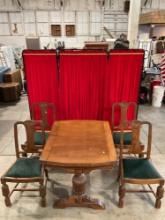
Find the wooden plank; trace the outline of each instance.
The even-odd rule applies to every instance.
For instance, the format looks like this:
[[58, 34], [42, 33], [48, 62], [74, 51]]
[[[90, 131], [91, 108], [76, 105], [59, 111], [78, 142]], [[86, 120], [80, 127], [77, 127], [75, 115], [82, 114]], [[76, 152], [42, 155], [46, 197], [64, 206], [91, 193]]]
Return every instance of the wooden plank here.
[[158, 10], [160, 11], [155, 11], [142, 14], [140, 16], [139, 24], [164, 24], [165, 22], [165, 10]]

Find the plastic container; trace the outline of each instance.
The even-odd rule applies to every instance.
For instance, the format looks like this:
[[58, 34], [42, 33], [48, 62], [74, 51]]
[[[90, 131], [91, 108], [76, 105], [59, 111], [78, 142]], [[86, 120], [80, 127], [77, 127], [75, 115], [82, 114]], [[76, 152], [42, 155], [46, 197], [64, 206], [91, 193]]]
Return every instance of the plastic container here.
[[165, 87], [161, 86], [154, 86], [153, 90], [152, 101], [152, 106], [157, 107], [161, 107], [161, 104], [163, 99], [165, 88]]

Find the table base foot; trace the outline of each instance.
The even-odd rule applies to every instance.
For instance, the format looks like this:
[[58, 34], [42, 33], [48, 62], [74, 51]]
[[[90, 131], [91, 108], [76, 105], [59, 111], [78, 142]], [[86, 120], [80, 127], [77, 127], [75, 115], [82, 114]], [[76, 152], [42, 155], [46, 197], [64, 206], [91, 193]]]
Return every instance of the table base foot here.
[[75, 196], [70, 196], [69, 198], [65, 199], [60, 199], [56, 201], [55, 202], [53, 206], [54, 208], [58, 208], [75, 207], [84, 207], [96, 209], [101, 209], [101, 210], [105, 209], [105, 206], [100, 200], [96, 199], [91, 199], [90, 197], [86, 196], [81, 197]]

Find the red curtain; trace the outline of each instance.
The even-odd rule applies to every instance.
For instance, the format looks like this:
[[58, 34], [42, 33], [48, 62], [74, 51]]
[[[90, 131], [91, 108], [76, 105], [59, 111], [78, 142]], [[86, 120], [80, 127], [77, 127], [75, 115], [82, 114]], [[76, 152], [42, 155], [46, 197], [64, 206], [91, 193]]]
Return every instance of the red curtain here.
[[[106, 68], [105, 77], [104, 110], [104, 114], [103, 118], [106, 120], [110, 120], [111, 122], [111, 118], [112, 104], [116, 102], [138, 102], [138, 96], [142, 69], [144, 56], [144, 51], [142, 50], [111, 50], [109, 56], [109, 63], [108, 61]], [[118, 124], [120, 116], [120, 113], [118, 109], [115, 114], [115, 124]], [[128, 118], [130, 121], [133, 117], [133, 108], [129, 108], [131, 109], [128, 109]]]
[[[53, 50], [45, 50], [33, 51], [25, 50], [23, 54], [27, 83], [29, 99], [29, 103], [30, 107], [34, 102], [53, 102], [57, 107], [57, 119], [82, 119], [111, 120], [111, 110], [113, 102], [129, 101], [138, 103], [138, 95], [141, 73], [143, 64], [144, 54], [143, 50], [111, 50], [108, 57], [105, 51], [94, 51], [81, 50], [61, 51], [59, 57], [59, 65], [57, 66], [57, 61], [56, 52]], [[133, 116], [133, 109], [130, 109], [128, 115], [130, 120]], [[114, 122], [117, 124], [119, 120], [119, 111], [117, 111], [117, 120]], [[59, 76], [57, 77], [57, 67], [59, 72]]]
[[107, 62], [107, 55], [105, 52], [95, 51], [84, 51], [65, 51], [60, 53], [60, 65], [59, 88], [59, 92], [60, 108], [59, 110], [61, 119], [102, 119], [103, 115], [104, 91], [104, 81], [105, 73]]
[[[56, 51], [54, 50], [24, 50], [23, 55], [24, 65], [25, 75], [27, 82], [28, 97], [29, 101], [29, 105], [31, 108], [32, 103], [39, 102], [51, 102], [56, 104], [58, 101], [58, 93], [57, 72], [57, 66]], [[39, 119], [40, 118], [39, 111], [36, 110], [35, 119]], [[53, 114], [49, 113], [48, 119], [51, 124], [52, 122], [52, 115]]]

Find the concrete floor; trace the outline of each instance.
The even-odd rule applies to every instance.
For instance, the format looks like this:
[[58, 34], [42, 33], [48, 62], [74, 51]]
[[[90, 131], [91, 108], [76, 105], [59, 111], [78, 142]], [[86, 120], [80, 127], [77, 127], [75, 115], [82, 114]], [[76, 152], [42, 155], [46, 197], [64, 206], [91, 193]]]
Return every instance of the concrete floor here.
[[[91, 196], [100, 199], [105, 202], [106, 208], [105, 210], [95, 210], [87, 208], [77, 208], [53, 209], [52, 206], [55, 199], [68, 195], [71, 191], [71, 182], [72, 176], [71, 174], [67, 174], [61, 171], [55, 170], [51, 174], [51, 178], [57, 182], [53, 184], [48, 183], [47, 188], [47, 208], [41, 208], [39, 204], [39, 197], [27, 197], [25, 193], [21, 197], [19, 192], [15, 192], [12, 197], [13, 206], [10, 208], [5, 207], [2, 195], [0, 192], [0, 220], [5, 220], [30, 219], [42, 219], [46, 220], [50, 219], [71, 220], [111, 220], [119, 218], [122, 220], [156, 220], [154, 219], [165, 220], [165, 198], [162, 199], [162, 208], [158, 210], [154, 208], [154, 202], [155, 200], [152, 194], [127, 194], [125, 198], [125, 205], [123, 209], [117, 208], [118, 197], [117, 166], [111, 170], [98, 170], [91, 172], [88, 178], [88, 190]], [[7, 105], [0, 103], [0, 174], [1, 176], [15, 159], [14, 152], [13, 123], [18, 120], [24, 120], [29, 118], [28, 105], [26, 95], [18, 103]], [[158, 108], [154, 108], [150, 106], [141, 106], [139, 109], [139, 119], [151, 121], [153, 125], [152, 159], [155, 165], [165, 179], [165, 110], [165, 106]], [[145, 130], [142, 135], [145, 139]], [[30, 193], [31, 196], [34, 193]]]

